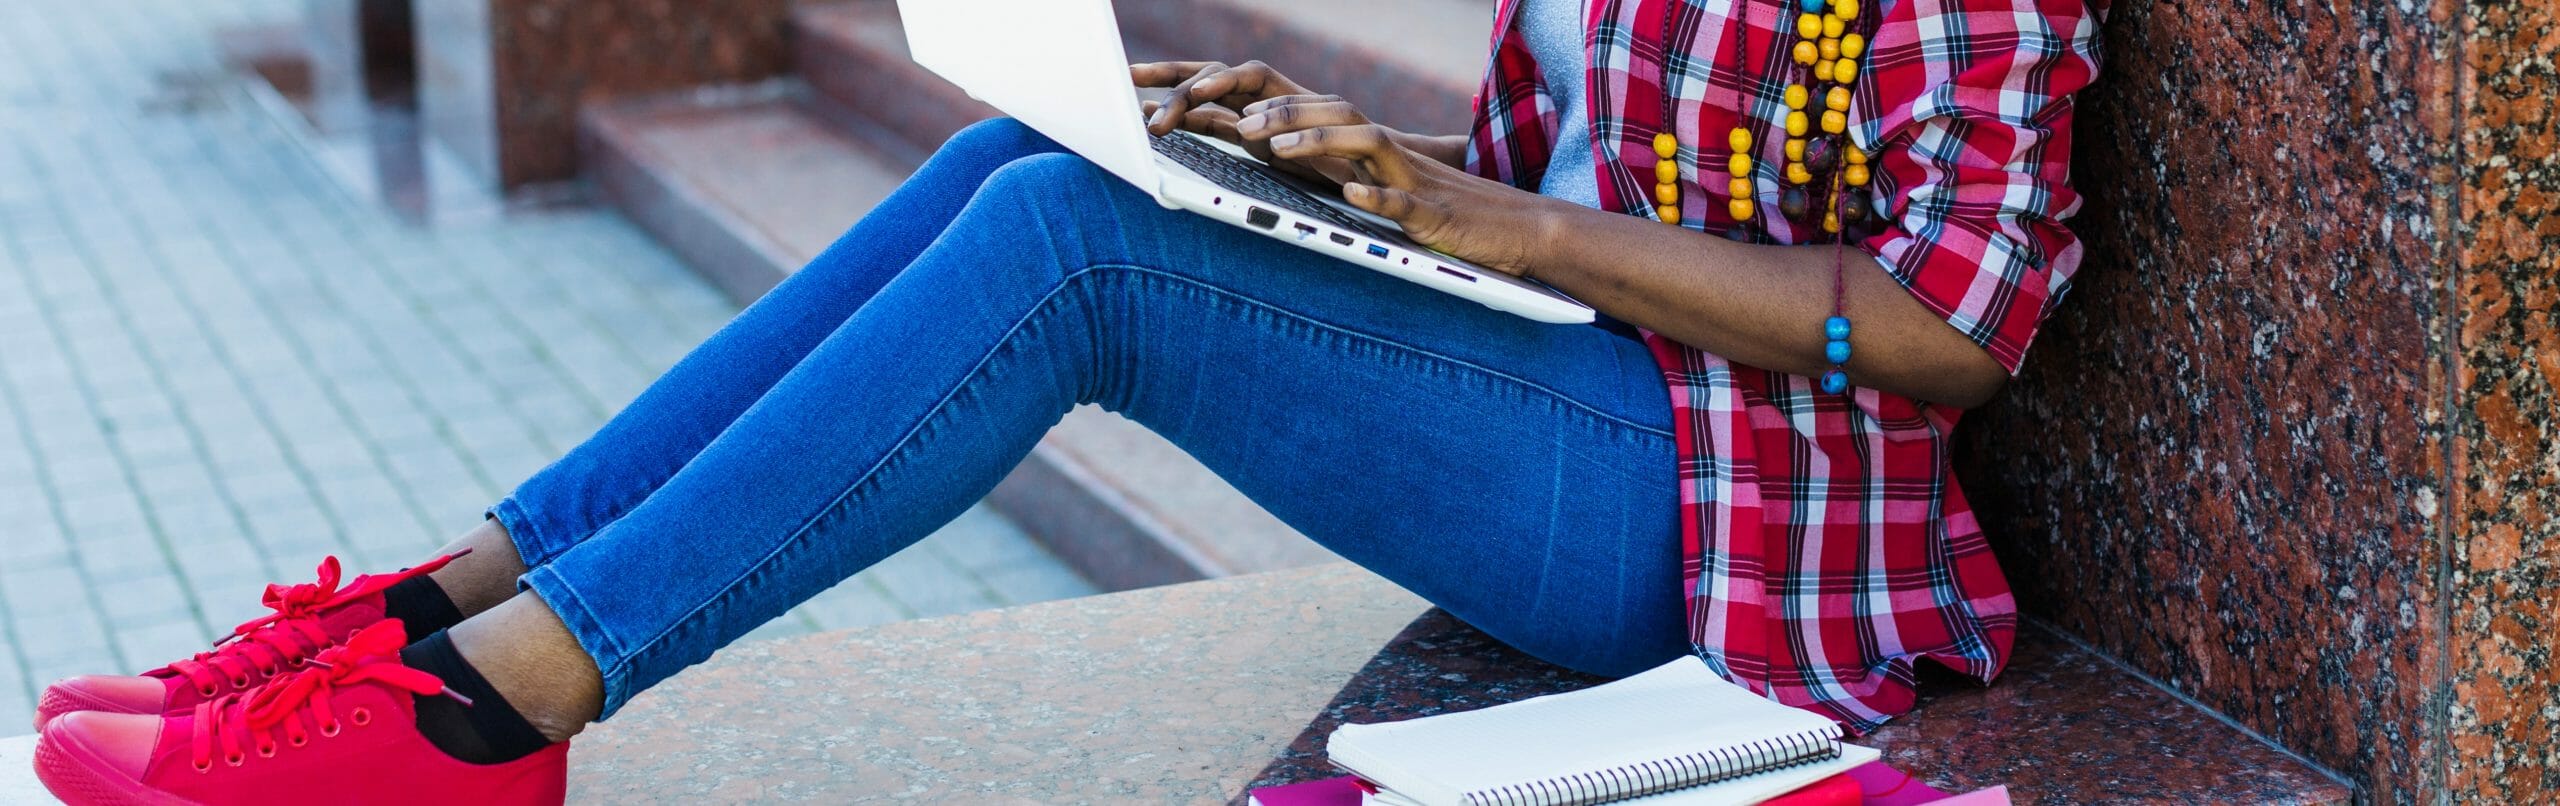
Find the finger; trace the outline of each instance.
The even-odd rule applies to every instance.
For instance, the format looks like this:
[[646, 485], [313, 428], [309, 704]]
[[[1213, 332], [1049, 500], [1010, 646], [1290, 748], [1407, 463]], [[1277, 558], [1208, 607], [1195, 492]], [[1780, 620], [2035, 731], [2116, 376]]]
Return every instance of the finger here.
[[1195, 107], [1185, 117], [1182, 128], [1232, 142], [1241, 142], [1241, 137], [1237, 128], [1238, 114], [1222, 106], [1208, 105]]
[[1134, 64], [1130, 66], [1132, 83], [1140, 87], [1168, 87], [1199, 73], [1202, 68], [1215, 63], [1200, 61], [1168, 61]]
[[1334, 157], [1347, 160], [1385, 186], [1393, 188], [1410, 187], [1416, 176], [1401, 148], [1394, 144], [1383, 127], [1372, 125], [1318, 127], [1284, 133], [1269, 140], [1275, 153], [1288, 159], [1309, 159], [1319, 157]]
[[1190, 88], [1190, 97], [1196, 101], [1231, 101], [1230, 107], [1240, 107], [1274, 95], [1295, 94], [1302, 91], [1282, 77], [1265, 63], [1255, 60], [1221, 70], [1206, 76]]
[[1178, 127], [1193, 105], [1194, 95], [1192, 91], [1201, 81], [1229, 68], [1222, 64], [1212, 62], [1203, 64], [1188, 78], [1175, 85], [1168, 93], [1155, 114], [1148, 119], [1150, 134], [1161, 135], [1167, 134]]
[[1296, 104], [1326, 103], [1341, 102], [1346, 100], [1337, 95], [1313, 94], [1293, 94], [1266, 98], [1248, 105], [1239, 110], [1244, 115], [1258, 114], [1272, 107]]
[[1356, 106], [1347, 102], [1312, 102], [1263, 107], [1259, 112], [1247, 112], [1239, 118], [1238, 130], [1247, 137], [1266, 138], [1286, 132], [1322, 127], [1363, 125], [1370, 122]]

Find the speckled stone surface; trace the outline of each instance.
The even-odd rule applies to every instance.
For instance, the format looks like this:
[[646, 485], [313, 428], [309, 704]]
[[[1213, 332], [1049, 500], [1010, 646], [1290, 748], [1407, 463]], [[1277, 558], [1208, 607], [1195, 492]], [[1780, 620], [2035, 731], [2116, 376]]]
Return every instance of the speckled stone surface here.
[[789, 51], [783, 37], [789, 0], [730, 0], [713, 4], [680, 0], [470, 0], [417, 3], [422, 119], [431, 136], [485, 178], [507, 188], [572, 178], [576, 172], [576, 117], [581, 103], [613, 95], [752, 81], [780, 73], [788, 67]]
[[2073, 181], [2091, 200], [2073, 225], [2090, 247], [2083, 270], [2003, 400], [1967, 419], [1958, 466], [2026, 609], [2355, 781], [2380, 803], [2423, 799], [2440, 779], [2441, 724], [2430, 708], [2448, 660], [2440, 566], [2448, 547], [2448, 469], [2446, 247], [2457, 22], [2452, 2], [2192, 6], [2119, 1], [2106, 25], [2105, 76], [2082, 98]]
[[710, 662], [638, 697], [621, 715], [578, 740], [572, 758], [571, 802], [743, 802], [772, 800], [1012, 803], [1215, 803], [1239, 788], [1378, 647], [1425, 606], [1419, 599], [1353, 565], [1339, 564], [1164, 587], [729, 648]]
[[[2345, 803], [2349, 787], [2039, 627], [2029, 627], [2017, 640], [2017, 661], [1997, 684], [1987, 687], [1927, 676], [1918, 710], [1857, 742], [1884, 749], [1886, 761], [1944, 791], [1961, 792], [2005, 784], [2020, 804], [2162, 803]], [[1435, 609], [1417, 620], [1367, 664], [1282, 754], [1252, 780], [1251, 788], [1339, 775], [1324, 762], [1323, 739], [1340, 724], [1393, 721], [1474, 709], [1605, 682], [1534, 660]]]
[[2503, 0], [2459, 5], [2471, 46], [2458, 65], [2462, 164], [2457, 191], [2461, 218], [2454, 229], [2460, 267], [2452, 294], [2459, 313], [2453, 417], [2453, 488], [2447, 516], [2459, 538], [2447, 568], [2450, 644], [2448, 790], [2487, 803], [2550, 803], [2560, 799], [2560, 662], [2553, 645], [2560, 630], [2560, 454], [2560, 253], [2560, 217], [2550, 214], [2560, 195], [2560, 144], [2555, 144], [2555, 98], [2560, 98], [2560, 10], [2547, 0]]

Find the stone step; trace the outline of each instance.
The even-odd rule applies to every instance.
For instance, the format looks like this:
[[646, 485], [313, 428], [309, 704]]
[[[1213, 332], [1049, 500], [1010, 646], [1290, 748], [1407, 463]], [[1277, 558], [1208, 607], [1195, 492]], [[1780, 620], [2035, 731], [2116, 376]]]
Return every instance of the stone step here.
[[1379, 645], [1426, 607], [1419, 599], [1353, 565], [1334, 564], [736, 646], [637, 698], [615, 718], [580, 738], [572, 753], [570, 802], [742, 802], [788, 799], [827, 803], [896, 798], [925, 803], [1202, 803], [1223, 800], [1284, 746]]
[[[2348, 802], [2352, 792], [2346, 782], [2042, 624], [2033, 621], [2020, 631], [2010, 665], [1989, 688], [1931, 668], [1923, 671], [1919, 703], [1913, 712], [1854, 742], [1884, 750], [1884, 761], [1942, 791], [1960, 793], [2002, 785], [2021, 803], [2199, 803], [2328, 804]], [[1249, 786], [1273, 786], [1339, 775], [1325, 760], [1325, 740], [1340, 724], [1386, 722], [1487, 707], [1606, 682], [1535, 660], [1435, 608], [1408, 626], [1361, 668], [1299, 735]]]
[[[588, 172], [601, 194], [742, 303], [759, 296], [812, 257], [889, 193], [925, 153], [866, 114], [823, 101], [803, 83], [781, 81], [748, 87], [718, 88], [592, 105], [583, 113], [582, 146]], [[1173, 445], [1126, 419], [1088, 407], [1070, 414], [989, 500], [1097, 585], [1113, 590], [1299, 566], [1337, 559], [1256, 506]]]

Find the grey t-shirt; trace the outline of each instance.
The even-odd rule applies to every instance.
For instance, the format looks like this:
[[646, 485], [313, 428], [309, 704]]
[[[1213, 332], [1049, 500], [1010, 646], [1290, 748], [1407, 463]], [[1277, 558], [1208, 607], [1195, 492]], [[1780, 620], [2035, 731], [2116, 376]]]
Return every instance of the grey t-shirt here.
[[1525, 0], [1517, 13], [1531, 54], [1538, 64], [1548, 92], [1559, 109], [1558, 135], [1538, 193], [1593, 208], [1600, 207], [1588, 111], [1584, 14], [1586, 0]]

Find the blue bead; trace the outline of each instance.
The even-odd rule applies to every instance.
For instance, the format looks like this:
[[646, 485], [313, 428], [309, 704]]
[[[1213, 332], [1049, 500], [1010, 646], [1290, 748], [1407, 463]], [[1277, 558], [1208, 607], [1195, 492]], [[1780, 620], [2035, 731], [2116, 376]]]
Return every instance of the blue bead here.
[[1821, 379], [1821, 383], [1823, 391], [1830, 394], [1840, 394], [1844, 392], [1849, 384], [1845, 372], [1838, 370], [1833, 370], [1826, 373]]
[[1826, 357], [1831, 364], [1840, 365], [1848, 363], [1851, 356], [1851, 348], [1849, 343], [1845, 341], [1831, 341], [1826, 344]]
[[1801, 0], [1800, 5], [1801, 9], [1806, 13], [1813, 13], [1818, 14], [1823, 12], [1826, 6], [1826, 0]]
[[1832, 316], [1827, 319], [1825, 323], [1826, 338], [1835, 341], [1843, 341], [1849, 338], [1851, 331], [1851, 321], [1845, 316]]

